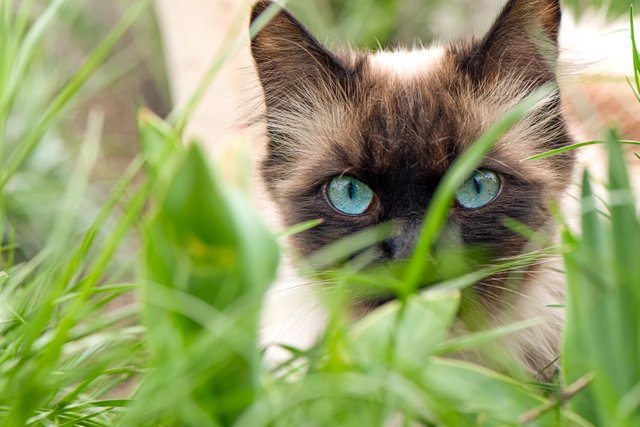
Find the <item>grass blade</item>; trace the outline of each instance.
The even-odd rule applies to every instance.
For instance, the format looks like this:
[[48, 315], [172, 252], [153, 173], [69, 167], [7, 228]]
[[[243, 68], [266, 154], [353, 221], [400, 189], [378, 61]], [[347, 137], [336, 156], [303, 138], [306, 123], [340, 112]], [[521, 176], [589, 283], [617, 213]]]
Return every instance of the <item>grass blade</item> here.
[[[608, 143], [606, 140], [591, 140], [593, 141], [588, 141], [576, 143], [563, 147], [551, 150], [528, 157], [521, 161], [527, 161], [544, 159], [550, 157], [570, 151], [579, 148], [592, 145]], [[619, 140], [620, 143], [632, 145], [640, 145], [640, 142], [636, 141], [626, 140]]]

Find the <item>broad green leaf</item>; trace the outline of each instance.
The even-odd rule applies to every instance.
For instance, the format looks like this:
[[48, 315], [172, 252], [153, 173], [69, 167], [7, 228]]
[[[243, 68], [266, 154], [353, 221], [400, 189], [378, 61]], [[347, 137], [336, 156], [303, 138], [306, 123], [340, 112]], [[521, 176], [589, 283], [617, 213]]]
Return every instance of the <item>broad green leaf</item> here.
[[[531, 410], [547, 402], [535, 389], [484, 368], [466, 362], [436, 358], [434, 357], [417, 375], [417, 381], [439, 405], [439, 416], [447, 427], [488, 426], [521, 426], [522, 416]], [[556, 410], [544, 413], [527, 425], [532, 426], [588, 426], [589, 424], [574, 414], [558, 414]]]
[[304, 425], [313, 426], [340, 425], [350, 426], [395, 424], [388, 421], [399, 419], [399, 414], [406, 414], [411, 419], [433, 422], [438, 421], [431, 408], [432, 398], [414, 383], [414, 378], [408, 378], [392, 371], [370, 371], [364, 373], [352, 371], [340, 373], [309, 373], [302, 382], [284, 383], [256, 401], [240, 419], [237, 426], [246, 427]]
[[460, 301], [460, 293], [456, 291], [450, 292], [436, 292], [426, 291], [421, 294], [411, 295], [404, 302], [396, 301], [389, 303], [369, 314], [354, 326], [350, 336], [352, 357], [357, 365], [373, 367], [388, 364], [410, 370], [421, 367], [428, 359], [436, 348], [447, 336], [458, 309]]
[[[147, 227], [145, 267], [148, 283], [146, 293], [149, 332], [162, 365], [173, 365], [172, 356], [177, 357], [194, 346], [202, 351], [215, 352], [216, 356], [202, 366], [210, 373], [184, 379], [192, 382], [204, 382], [194, 390], [190, 399], [203, 412], [225, 424], [231, 423], [251, 401], [256, 390], [260, 364], [257, 335], [260, 304], [269, 285], [274, 279], [278, 261], [278, 248], [272, 235], [258, 220], [244, 201], [236, 194], [224, 188], [214, 176], [200, 148], [192, 144], [184, 154], [168, 184], [166, 191], [159, 190], [158, 206]], [[193, 310], [200, 304], [227, 317], [233, 326], [210, 341], [201, 340], [210, 332], [203, 326], [206, 319], [191, 318], [188, 298], [193, 298]], [[156, 285], [167, 289], [166, 303], [158, 305]], [[210, 348], [200, 348], [203, 342], [209, 344]]]

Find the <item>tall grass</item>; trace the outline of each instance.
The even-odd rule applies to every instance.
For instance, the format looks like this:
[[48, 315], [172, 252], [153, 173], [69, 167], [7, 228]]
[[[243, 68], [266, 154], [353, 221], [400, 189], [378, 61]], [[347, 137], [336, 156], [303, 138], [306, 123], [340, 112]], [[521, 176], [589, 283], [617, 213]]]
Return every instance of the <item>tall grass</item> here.
[[[40, 71], [38, 60], [44, 46], [43, 42], [60, 12], [72, 2], [60, 0], [49, 3], [32, 23], [31, 18], [36, 7], [32, 2], [2, 1], [0, 5], [1, 38], [0, 81], [0, 146], [1, 156], [0, 189], [2, 196], [0, 207], [0, 234], [2, 241], [0, 260], [0, 411], [3, 424], [16, 426], [62, 424], [109, 425], [113, 419], [112, 412], [123, 404], [110, 398], [111, 393], [137, 372], [143, 349], [140, 344], [143, 330], [135, 323], [136, 311], [128, 307], [107, 312], [103, 309], [116, 298], [134, 287], [131, 283], [122, 282], [122, 269], [112, 264], [116, 249], [142, 210], [144, 198], [127, 200], [124, 190], [133, 176], [123, 179], [121, 188], [97, 215], [83, 237], [77, 238], [77, 212], [84, 208], [84, 198], [101, 139], [103, 120], [100, 114], [91, 115], [84, 144], [68, 186], [58, 206], [49, 208], [54, 226], [43, 249], [23, 261], [16, 259], [16, 248], [20, 242], [12, 225], [14, 212], [6, 203], [15, 193], [30, 191], [22, 179], [26, 164], [57, 122], [64, 116], [89, 79], [107, 59], [117, 41], [146, 8], [149, 2], [136, 1], [115, 28], [71, 76], [59, 79], [57, 90], [48, 92], [44, 110], [29, 118], [29, 124], [18, 128], [12, 127], [18, 119], [24, 118], [20, 100], [30, 95], [22, 92]], [[114, 207], [126, 201], [130, 202], [116, 221], [107, 238], [98, 240]]]
[[[78, 238], [74, 213], [80, 209], [97, 156], [103, 125], [101, 114], [91, 114], [82, 148], [44, 249], [22, 260], [15, 260], [16, 235], [4, 202], [0, 204], [0, 420], [5, 425], [189, 425], [193, 426], [328, 425], [384, 425], [395, 421], [405, 425], [488, 426], [523, 425], [632, 426], [640, 424], [640, 338], [638, 334], [640, 267], [636, 262], [640, 241], [640, 228], [620, 145], [613, 132], [608, 140], [610, 177], [605, 205], [593, 195], [588, 173], [583, 182], [581, 230], [563, 228], [561, 253], [568, 282], [567, 321], [561, 358], [562, 374], [543, 388], [516, 369], [500, 373], [470, 363], [444, 358], [452, 353], [495, 345], [496, 339], [534, 325], [528, 322], [451, 338], [450, 334], [466, 287], [497, 269], [509, 269], [536, 260], [536, 254], [482, 271], [453, 270], [430, 288], [417, 293], [417, 285], [439, 260], [432, 248], [456, 189], [495, 141], [549, 93], [545, 90], [533, 94], [495, 125], [449, 171], [429, 209], [416, 253], [403, 269], [386, 275], [359, 270], [355, 263], [328, 269], [351, 252], [384, 237], [384, 229], [337, 244], [318, 254], [305, 265], [307, 273], [334, 284], [327, 298], [332, 313], [320, 341], [309, 350], [286, 347], [291, 356], [275, 367], [265, 363], [258, 342], [259, 314], [266, 290], [274, 279], [279, 260], [279, 242], [264, 226], [237, 189], [225, 183], [197, 145], [185, 145], [181, 133], [185, 118], [170, 124], [146, 110], [139, 111], [138, 126], [141, 152], [116, 184], [111, 195]], [[0, 2], [2, 29], [0, 67], [0, 140], [3, 192], [11, 186], [25, 162], [112, 49], [124, 30], [148, 7], [148, 1], [135, 1], [121, 22], [69, 80], [50, 99], [49, 107], [20, 137], [12, 138], [5, 125], [15, 116], [14, 103], [21, 89], [19, 76], [28, 75], [39, 41], [66, 0], [52, 1], [34, 23], [29, 21], [30, 1], [15, 9], [12, 2]], [[401, 297], [354, 323], [345, 314], [345, 294], [366, 283], [391, 287]], [[122, 243], [136, 230], [142, 249], [139, 253], [129, 246], [122, 257]], [[123, 295], [137, 294], [135, 301], [122, 304]], [[131, 279], [128, 258], [138, 273]]]
[[568, 290], [566, 327], [564, 336], [563, 367], [566, 382], [575, 382], [582, 378], [590, 381], [589, 386], [572, 400], [571, 407], [585, 415], [597, 425], [633, 426], [640, 422], [639, 390], [640, 376], [638, 327], [640, 320], [640, 270], [636, 261], [640, 243], [640, 229], [633, 194], [630, 189], [621, 147], [613, 133], [608, 141], [609, 155], [609, 182], [606, 212], [598, 211], [599, 201], [592, 191], [590, 175], [585, 171], [582, 187], [582, 235], [578, 236], [566, 229], [563, 236], [565, 264]]
[[[631, 189], [622, 147], [615, 134], [611, 132], [608, 139], [608, 195], [604, 203], [592, 189], [592, 180], [586, 170], [582, 182], [582, 227], [580, 236], [566, 228], [563, 235], [568, 297], [567, 302], [567, 319], [564, 333], [563, 366], [565, 381], [570, 382], [581, 378], [590, 380], [589, 386], [571, 402], [572, 408], [584, 414], [596, 425], [634, 426], [640, 422], [640, 266], [637, 261], [640, 250], [640, 225], [636, 200]], [[640, 72], [640, 63], [634, 38], [633, 49], [635, 76]], [[633, 30], [633, 14], [631, 14], [632, 37], [636, 36]]]

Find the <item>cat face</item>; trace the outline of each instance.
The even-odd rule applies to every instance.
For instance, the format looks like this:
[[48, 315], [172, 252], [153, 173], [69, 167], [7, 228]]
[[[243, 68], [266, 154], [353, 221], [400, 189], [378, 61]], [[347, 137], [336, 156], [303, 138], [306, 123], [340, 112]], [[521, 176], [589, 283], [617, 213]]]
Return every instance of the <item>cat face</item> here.
[[[481, 39], [422, 50], [374, 53], [352, 51], [330, 52], [318, 42], [284, 9], [252, 40], [252, 51], [265, 96], [269, 148], [261, 172], [288, 225], [320, 218], [323, 224], [293, 237], [294, 246], [305, 256], [340, 238], [382, 223], [393, 223], [395, 234], [376, 248], [381, 260], [401, 260], [410, 256], [435, 189], [455, 159], [517, 103], [541, 85], [555, 81], [560, 10], [558, 0], [510, 0], [488, 33]], [[505, 218], [512, 218], [537, 231], [550, 222], [549, 201], [559, 196], [569, 181], [574, 160], [570, 154], [534, 162], [522, 162], [523, 158], [571, 143], [561, 112], [560, 95], [556, 92], [538, 105], [531, 114], [500, 139], [459, 192], [444, 233], [466, 246], [482, 246], [493, 259], [509, 258], [522, 252], [526, 239], [505, 226]], [[253, 20], [272, 3], [263, 0], [254, 6]]]

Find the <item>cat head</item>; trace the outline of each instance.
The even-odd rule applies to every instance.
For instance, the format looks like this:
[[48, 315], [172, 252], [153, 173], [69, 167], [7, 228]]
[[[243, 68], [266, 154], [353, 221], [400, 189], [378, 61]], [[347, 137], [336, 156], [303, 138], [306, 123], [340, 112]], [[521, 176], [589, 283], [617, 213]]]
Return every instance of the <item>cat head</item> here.
[[[401, 260], [411, 255], [427, 208], [435, 190], [451, 163], [493, 124], [536, 88], [555, 81], [561, 11], [558, 0], [510, 0], [485, 37], [421, 50], [368, 53], [348, 49], [333, 53], [323, 46], [287, 10], [282, 10], [252, 39], [251, 48], [265, 97], [268, 150], [261, 172], [288, 225], [320, 218], [323, 224], [293, 237], [294, 246], [305, 256], [338, 239], [380, 223], [393, 223], [396, 233], [377, 247], [384, 260]], [[562, 115], [559, 93], [555, 92], [497, 142], [458, 195], [445, 229], [465, 244], [485, 247], [493, 258], [506, 258], [519, 254], [528, 240], [505, 226], [505, 218], [512, 218], [537, 231], [550, 222], [549, 201], [561, 195], [570, 179], [574, 159], [570, 154], [533, 162], [521, 162], [529, 156], [571, 143]], [[262, 0], [253, 7], [252, 22], [273, 3]]]

